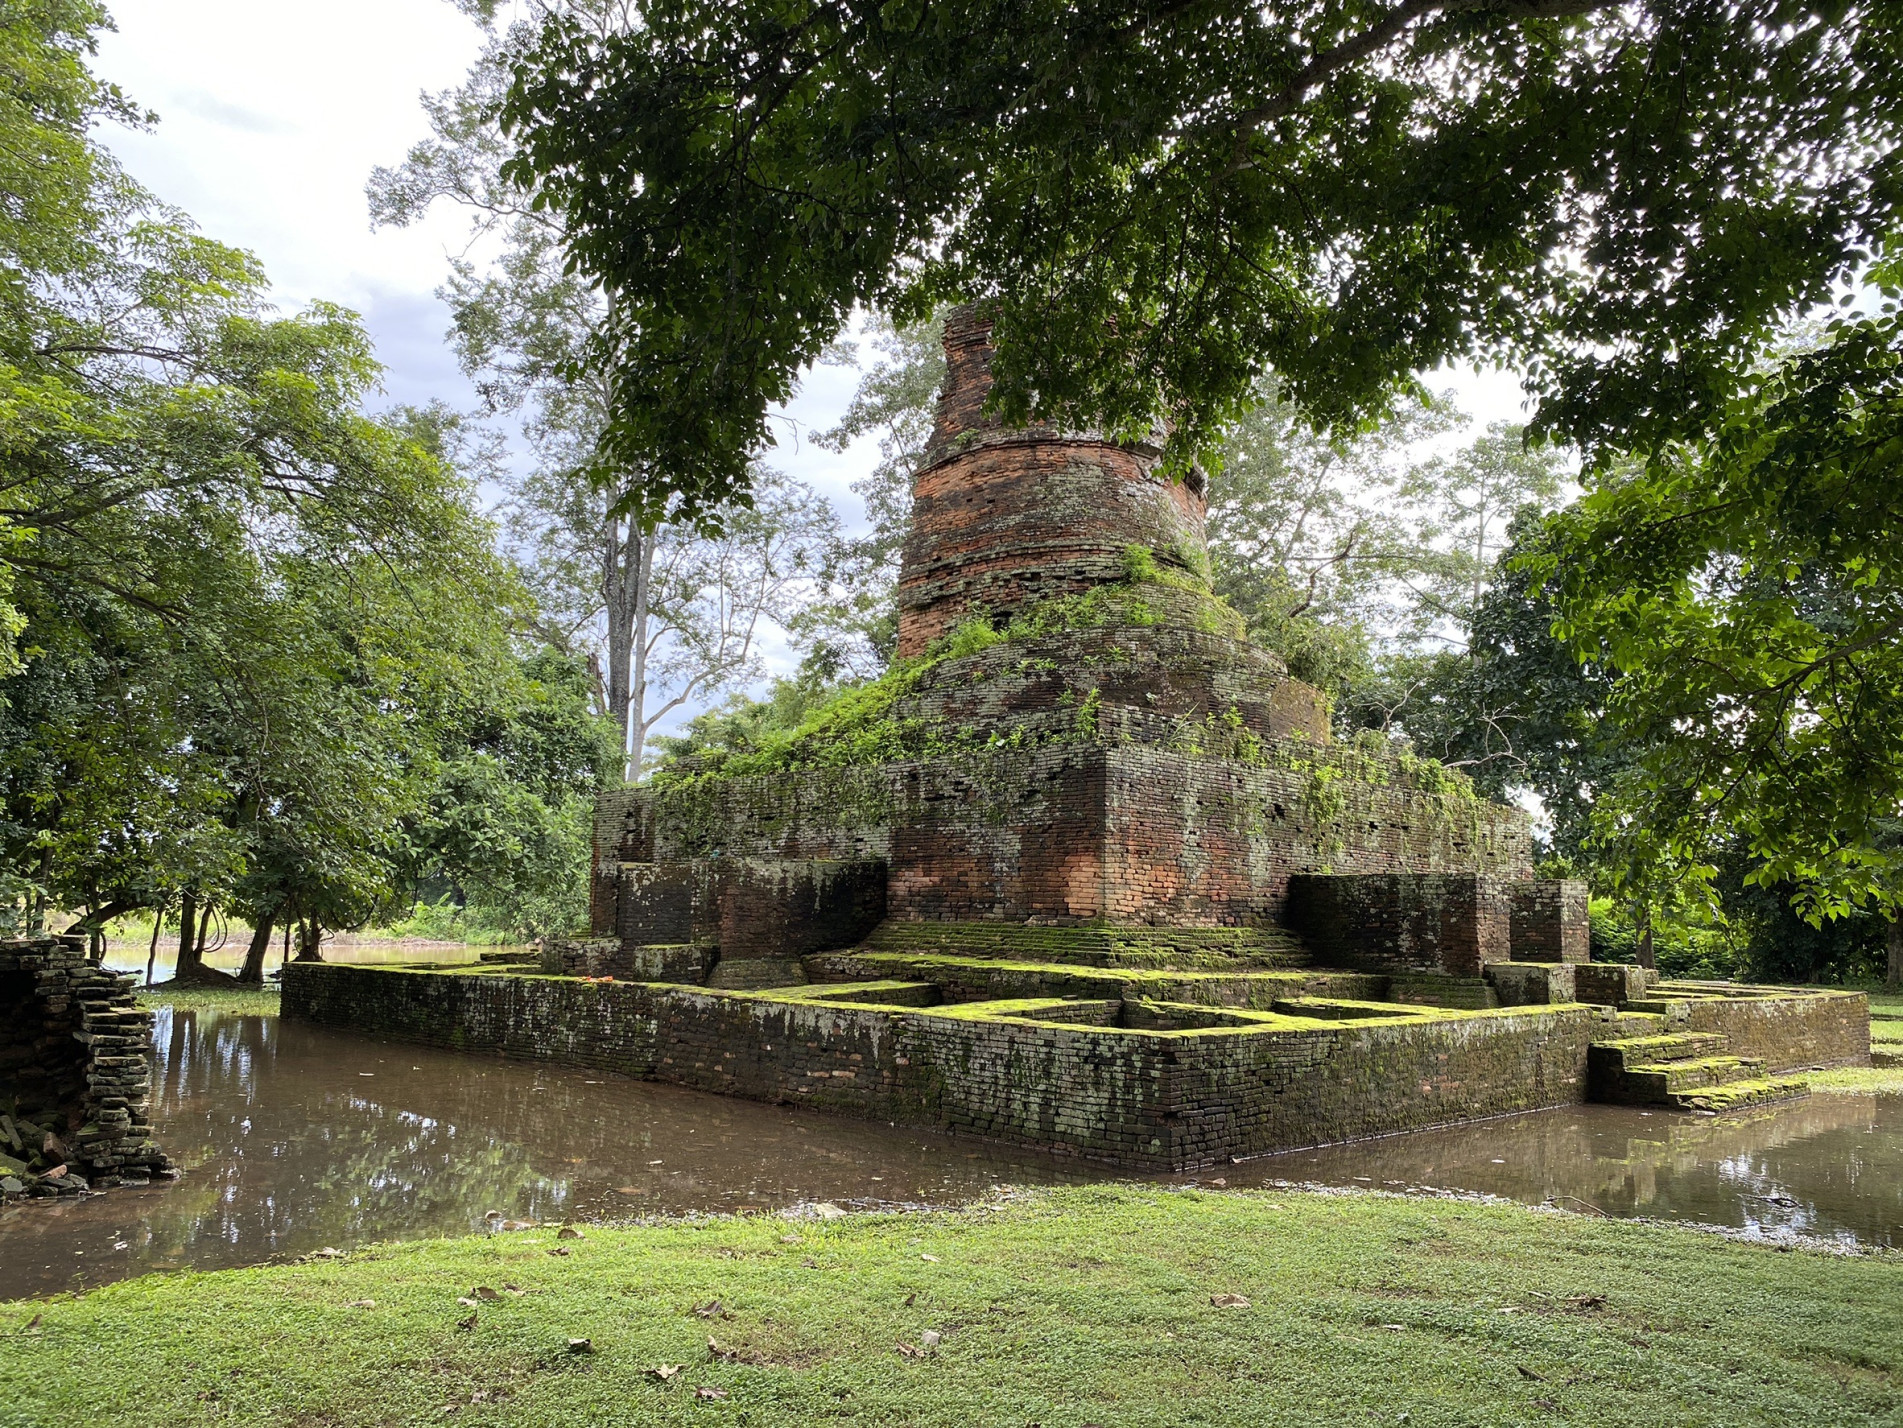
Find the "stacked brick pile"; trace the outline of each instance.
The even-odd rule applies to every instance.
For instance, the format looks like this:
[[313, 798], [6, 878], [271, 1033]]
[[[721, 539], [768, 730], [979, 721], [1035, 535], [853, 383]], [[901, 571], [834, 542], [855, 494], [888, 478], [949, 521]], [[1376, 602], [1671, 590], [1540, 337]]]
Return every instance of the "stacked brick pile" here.
[[151, 1013], [137, 1004], [130, 980], [90, 963], [82, 938], [41, 937], [0, 942], [0, 1190], [8, 1194], [66, 1194], [118, 1184], [144, 1184], [155, 1174], [171, 1173], [171, 1163], [153, 1141], [148, 1115], [152, 1048]]

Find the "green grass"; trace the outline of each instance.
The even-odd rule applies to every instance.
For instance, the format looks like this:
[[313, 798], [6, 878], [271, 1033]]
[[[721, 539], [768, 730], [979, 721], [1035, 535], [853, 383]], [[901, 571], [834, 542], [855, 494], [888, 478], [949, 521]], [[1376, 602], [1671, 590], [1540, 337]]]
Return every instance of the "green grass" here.
[[[1341, 1424], [1848, 1425], [1903, 1417], [1903, 1258], [1775, 1251], [1703, 1233], [1456, 1201], [1282, 1192], [1221, 1193], [1124, 1186], [1047, 1191], [991, 1210], [794, 1223], [765, 1217], [663, 1223], [559, 1242], [551, 1229], [377, 1248], [311, 1264], [139, 1279], [74, 1297], [0, 1307], [0, 1424], [263, 1424], [331, 1427], [446, 1422], [492, 1425], [1044, 1425]], [[943, 1336], [938, 1347], [906, 1355], [928, 1329]], [[481, 1286], [500, 1294], [473, 1307], [457, 1303]], [[1220, 1295], [1245, 1295], [1250, 1307], [1214, 1307]], [[685, 1366], [666, 1382], [650, 1373], [659, 1364]]]
[[262, 987], [195, 987], [175, 989], [164, 986], [138, 990], [137, 997], [141, 1005], [151, 1007], [168, 1006], [178, 1010], [197, 1011], [218, 1011], [240, 1014], [278, 1015], [281, 1002], [280, 989], [273, 984]]

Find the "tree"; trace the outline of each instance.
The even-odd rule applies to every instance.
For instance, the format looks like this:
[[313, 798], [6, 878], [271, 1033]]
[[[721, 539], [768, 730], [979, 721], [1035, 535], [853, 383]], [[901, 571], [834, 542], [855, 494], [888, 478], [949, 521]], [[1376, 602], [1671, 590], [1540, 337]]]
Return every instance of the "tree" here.
[[1420, 561], [1397, 499], [1413, 444], [1453, 430], [1463, 419], [1447, 399], [1404, 402], [1388, 419], [1352, 436], [1317, 432], [1271, 382], [1257, 405], [1235, 424], [1224, 440], [1208, 482], [1208, 535], [1217, 592], [1248, 619], [1252, 638], [1284, 655], [1293, 674], [1343, 699], [1370, 677], [1375, 643], [1408, 618], [1407, 589], [1400, 583]]
[[1537, 426], [1581, 447], [1648, 446], [1718, 421], [1751, 359], [1787, 315], [1827, 298], [1897, 223], [1903, 155], [1903, 11], [1867, 0], [1633, 0], [1303, 0], [1289, 5], [965, 0], [858, 5], [826, 0], [671, 0], [609, 30], [554, 12], [516, 63], [503, 115], [515, 148], [503, 170], [562, 219], [572, 261], [616, 299], [594, 347], [617, 383], [602, 448], [619, 463], [653, 462], [655, 484], [624, 494], [629, 509], [713, 509], [747, 486], [750, 456], [769, 438], [768, 413], [861, 306], [890, 311], [903, 326], [945, 301], [984, 300], [996, 319], [995, 410], [1003, 417], [1140, 438], [1165, 425], [1173, 470], [1210, 448], [1271, 374], [1299, 408], [1333, 426], [1379, 410], [1416, 373], [1455, 359], [1499, 360], [1528, 370], [1541, 396]]
[[[885, 317], [874, 313], [870, 323], [872, 346], [880, 356], [863, 374], [840, 422], [813, 438], [823, 448], [843, 453], [856, 441], [870, 435], [878, 440], [880, 459], [870, 474], [850, 487], [864, 502], [869, 529], [865, 535], [841, 543], [829, 565], [831, 599], [815, 606], [798, 621], [797, 630], [815, 640], [814, 656], [832, 674], [843, 672], [859, 678], [874, 676], [891, 658], [897, 639], [897, 585], [904, 544], [910, 528], [914, 481], [927, 453], [945, 370], [942, 315], [901, 329]], [[844, 363], [858, 358], [842, 344], [828, 352], [829, 360]]]
[[1706, 438], [1663, 446], [1643, 468], [1604, 482], [1554, 524], [1553, 540], [1530, 563], [1558, 610], [1557, 630], [1580, 655], [1615, 670], [1606, 713], [1641, 756], [1600, 807], [1599, 835], [1607, 856], [1629, 881], [1656, 881], [1664, 871], [1708, 886], [1715, 849], [1736, 846], [1752, 859], [1748, 884], [1788, 887], [1811, 919], [1830, 918], [1871, 902], [1888, 911], [1903, 902], [1903, 847], [1889, 835], [1903, 798], [1903, 561], [1895, 536], [1903, 514], [1903, 322], [1894, 306], [1896, 269], [1888, 264], [1876, 274], [1890, 297], [1881, 313], [1842, 318], [1821, 344], [1778, 360], [1729, 405], [1722, 427]]
[[6, 228], [0, 334], [0, 566], [12, 578], [21, 660], [0, 691], [0, 864], [26, 872], [29, 922], [53, 905], [81, 911], [81, 931], [136, 908], [179, 909], [181, 975], [190, 977], [217, 909], [243, 909], [266, 936], [272, 920], [347, 926], [387, 902], [394, 882], [388, 843], [399, 816], [427, 784], [440, 731], [506, 681], [511, 620], [523, 601], [444, 446], [442, 413], [363, 414], [380, 371], [355, 315], [322, 303], [286, 318], [267, 307], [265, 278], [253, 258], [200, 236], [115, 167], [87, 129], [133, 111], [84, 67], [102, 12], [86, 4], [11, 7], [0, 33], [25, 82], [0, 109], [7, 157], [31, 168], [33, 224]]
[[[490, 471], [511, 488], [505, 514], [515, 555], [542, 611], [541, 633], [559, 649], [585, 655], [597, 672], [598, 702], [623, 731], [625, 778], [637, 777], [646, 738], [656, 724], [682, 706], [757, 675], [761, 622], [791, 617], [793, 590], [817, 577], [834, 527], [830, 509], [807, 488], [776, 473], [756, 471], [748, 501], [696, 512], [697, 522], [670, 521], [667, 502], [631, 497], [667, 486], [653, 461], [603, 462], [596, 450], [614, 402], [614, 377], [591, 360], [592, 335], [612, 320], [610, 292], [568, 264], [559, 217], [498, 174], [506, 150], [496, 120], [509, 69], [534, 27], [501, 24], [495, 6], [475, 0], [459, 6], [486, 28], [486, 45], [462, 87], [424, 98], [432, 137], [412, 148], [401, 166], [374, 172], [368, 190], [374, 220], [401, 226], [442, 199], [469, 212], [472, 240], [500, 246], [492, 266], [459, 258], [439, 294], [453, 310], [452, 343], [492, 415], [519, 414], [535, 464], [521, 476], [494, 460]], [[628, 7], [617, 0], [571, 0], [530, 9], [605, 36], [626, 24]]]

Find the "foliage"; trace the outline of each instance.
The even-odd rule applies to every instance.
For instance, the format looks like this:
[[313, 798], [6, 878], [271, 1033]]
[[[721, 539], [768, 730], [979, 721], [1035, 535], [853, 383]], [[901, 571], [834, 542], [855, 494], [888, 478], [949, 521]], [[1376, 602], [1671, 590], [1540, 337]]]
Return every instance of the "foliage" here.
[[[339, 1427], [441, 1417], [446, 1402], [496, 1424], [596, 1424], [609, 1401], [630, 1421], [668, 1425], [741, 1415], [758, 1424], [849, 1424], [874, 1419], [941, 1428], [979, 1423], [1316, 1424], [1399, 1419], [1499, 1425], [1551, 1417], [1614, 1428], [1669, 1420], [1830, 1428], [1893, 1414], [1903, 1307], [1892, 1257], [1774, 1251], [1694, 1231], [1446, 1199], [1095, 1185], [1016, 1195], [981, 1211], [852, 1215], [829, 1224], [750, 1215], [587, 1230], [555, 1257], [553, 1228], [383, 1247], [310, 1262], [191, 1276], [162, 1275], [0, 1310], [0, 1397], [33, 1422], [111, 1419], [124, 1386], [65, 1370], [76, 1358], [106, 1355], [140, 1378], [142, 1424], [203, 1423], [209, 1393], [231, 1424], [279, 1424], [320, 1413]], [[497, 1293], [471, 1309], [454, 1302], [480, 1285]]]
[[[796, 623], [796, 631], [811, 631], [820, 664], [865, 678], [890, 659], [897, 640], [897, 585], [899, 566], [910, 524], [913, 482], [926, 454], [945, 368], [940, 315], [901, 330], [876, 314], [870, 321], [872, 344], [879, 357], [862, 375], [847, 409], [835, 426], [813, 437], [820, 447], [842, 453], [863, 436], [876, 435], [881, 456], [870, 474], [850, 487], [864, 502], [870, 529], [862, 536], [841, 542], [830, 572], [831, 598]], [[855, 360], [858, 354], [839, 343], [826, 356], [835, 363]]]
[[1452, 430], [1461, 419], [1446, 399], [1404, 401], [1389, 418], [1349, 437], [1316, 431], [1273, 381], [1257, 393], [1260, 399], [1226, 434], [1208, 483], [1208, 538], [1216, 591], [1248, 621], [1252, 638], [1287, 658], [1291, 673], [1340, 699], [1369, 678], [1378, 640], [1408, 617], [1393, 598], [1408, 593], [1397, 583], [1421, 561], [1396, 499], [1411, 445]]
[[358, 318], [326, 303], [279, 317], [255, 259], [203, 237], [123, 174], [88, 132], [95, 123], [137, 115], [84, 67], [102, 11], [87, 5], [49, 3], [8, 8], [2, 41], [32, 83], [11, 88], [0, 113], [7, 163], [36, 153], [33, 181], [44, 188], [27, 228], [0, 227], [7, 284], [0, 339], [0, 563], [14, 580], [23, 663], [0, 688], [0, 859], [36, 883], [35, 900], [84, 910], [83, 927], [135, 908], [235, 906], [257, 925], [353, 926], [393, 905], [403, 891], [403, 834], [492, 711], [533, 696], [510, 646], [524, 603], [458, 466], [460, 424], [438, 408], [365, 416], [380, 371]]
[[[520, 472], [502, 457], [507, 442], [501, 428], [489, 429], [489, 473], [510, 491], [504, 510], [512, 555], [537, 601], [541, 637], [591, 661], [596, 702], [624, 731], [624, 776], [635, 777], [648, 733], [677, 709], [758, 677], [761, 623], [794, 621], [839, 542], [831, 507], [802, 484], [762, 467], [753, 471], [748, 499], [708, 514], [698, 527], [635, 518], [621, 511], [627, 493], [662, 485], [652, 462], [599, 462], [595, 450], [613, 401], [613, 377], [589, 360], [590, 338], [608, 319], [611, 303], [600, 287], [567, 263], [559, 222], [497, 172], [506, 148], [495, 123], [510, 64], [532, 28], [503, 23], [492, 7], [464, 6], [485, 27], [485, 45], [462, 86], [423, 98], [431, 133], [398, 167], [377, 169], [368, 186], [374, 220], [400, 226], [416, 221], [437, 201], [451, 202], [469, 216], [472, 242], [499, 250], [490, 264], [458, 257], [439, 295], [452, 311], [451, 343], [493, 418], [518, 417], [533, 460]], [[540, 7], [601, 34], [626, 21], [620, 0], [568, 0]]]
[[1889, 5], [1649, 0], [1615, 8], [1534, 0], [1171, 5], [1008, 0], [850, 5], [827, 0], [672, 0], [644, 5], [613, 31], [553, 13], [517, 67], [504, 112], [516, 146], [505, 171], [563, 218], [575, 263], [617, 299], [596, 350], [619, 377], [604, 449], [617, 461], [655, 461], [659, 485], [627, 496], [631, 509], [710, 511], [747, 483], [747, 458], [768, 436], [767, 414], [861, 305], [913, 322], [943, 301], [984, 299], [995, 313], [999, 415], [1139, 438], [1167, 422], [1173, 463], [1207, 450], [1272, 372], [1298, 406], [1333, 425], [1377, 410], [1412, 374], [1467, 356], [1505, 360], [1531, 372], [1544, 397], [1540, 422], [1581, 445], [1697, 430], [1723, 408], [1738, 369], [1784, 314], [1826, 297], [1897, 220], [1900, 18]]
[[1903, 792], [1903, 555], [1894, 536], [1903, 515], [1903, 321], [1890, 306], [1878, 315], [1844, 318], [1821, 345], [1782, 359], [1731, 404], [1721, 429], [1708, 439], [1662, 447], [1642, 470], [1600, 483], [1579, 506], [1555, 519], [1550, 543], [1527, 560], [1557, 609], [1557, 631], [1585, 658], [1619, 673], [1607, 690], [1606, 715], [1637, 757], [1601, 802], [1596, 832], [1620, 877], [1640, 887], [1667, 880], [1708, 888], [1716, 874], [1715, 851], [1737, 846], [1750, 858], [1747, 885], [1790, 885], [1813, 921], [1867, 904], [1897, 905], [1903, 856], [1890, 832]]

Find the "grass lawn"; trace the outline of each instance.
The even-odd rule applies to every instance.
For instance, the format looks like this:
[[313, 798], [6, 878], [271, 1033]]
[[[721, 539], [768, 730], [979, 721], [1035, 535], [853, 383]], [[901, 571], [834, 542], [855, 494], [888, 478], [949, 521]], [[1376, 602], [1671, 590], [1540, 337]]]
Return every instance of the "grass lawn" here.
[[213, 986], [175, 989], [162, 985], [151, 989], [139, 988], [137, 997], [141, 1005], [152, 1007], [168, 1006], [180, 1011], [220, 1011], [239, 1014], [278, 1015], [281, 1004], [281, 991], [276, 985], [236, 987], [229, 988]]
[[372, 1249], [310, 1264], [139, 1279], [72, 1298], [0, 1306], [0, 1423], [361, 1425], [441, 1423], [544, 1425], [747, 1424], [985, 1425], [1396, 1424], [1843, 1425], [1903, 1421], [1903, 1259], [1776, 1251], [1697, 1232], [1453, 1201], [1121, 1186], [1046, 1191], [994, 1208], [924, 1216], [870, 1215], [803, 1223], [765, 1217], [679, 1222], [558, 1239], [553, 1227]]

